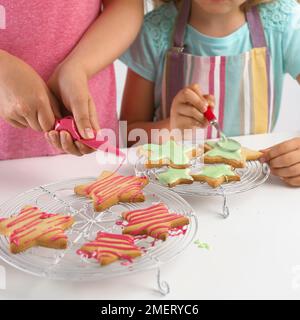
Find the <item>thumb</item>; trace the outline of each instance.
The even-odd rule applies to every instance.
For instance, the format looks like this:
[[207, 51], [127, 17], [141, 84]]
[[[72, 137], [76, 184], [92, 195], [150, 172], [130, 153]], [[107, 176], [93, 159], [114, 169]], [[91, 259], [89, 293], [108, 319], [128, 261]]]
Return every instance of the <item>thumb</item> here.
[[90, 101], [89, 94], [86, 92], [78, 92], [76, 97], [72, 99], [70, 104], [70, 108], [72, 112], [78, 129], [81, 136], [85, 139], [91, 139], [95, 138], [95, 136], [92, 123], [90, 117], [90, 105], [89, 107]]
[[44, 132], [47, 132], [54, 128], [55, 120], [56, 115], [54, 111], [54, 108], [56, 108], [55, 104], [57, 103], [55, 98], [53, 97], [51, 93], [48, 93], [47, 98], [45, 98], [45, 102], [41, 109], [40, 107], [38, 110], [37, 116], [40, 126]]
[[51, 94], [49, 98], [51, 107], [54, 115], [56, 119], [60, 119], [62, 116], [60, 109], [60, 105], [59, 102], [55, 96]]

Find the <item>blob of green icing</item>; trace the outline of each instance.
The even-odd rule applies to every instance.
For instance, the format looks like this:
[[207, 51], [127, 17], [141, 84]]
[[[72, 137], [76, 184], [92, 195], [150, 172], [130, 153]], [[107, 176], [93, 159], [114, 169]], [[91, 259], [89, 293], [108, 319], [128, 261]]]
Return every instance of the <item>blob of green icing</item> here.
[[166, 185], [173, 184], [179, 181], [180, 180], [188, 180], [193, 181], [193, 178], [191, 177], [189, 173], [191, 171], [188, 169], [182, 169], [168, 168], [168, 170], [158, 175], [159, 182]]
[[217, 179], [226, 176], [234, 176], [236, 175], [232, 169], [231, 166], [223, 164], [222, 165], [218, 165], [208, 166], [203, 167], [199, 173], [195, 174], [195, 176], [198, 175], [205, 176], [213, 179]]
[[188, 147], [181, 145], [177, 144], [174, 140], [170, 140], [165, 143], [161, 145], [153, 144], [146, 144], [142, 147], [146, 151], [150, 151], [151, 153], [149, 157], [149, 160], [153, 162], [157, 162], [163, 159], [169, 159], [173, 164], [180, 165], [188, 165], [190, 161], [190, 158], [188, 157], [188, 153], [192, 151], [194, 149], [192, 146]]

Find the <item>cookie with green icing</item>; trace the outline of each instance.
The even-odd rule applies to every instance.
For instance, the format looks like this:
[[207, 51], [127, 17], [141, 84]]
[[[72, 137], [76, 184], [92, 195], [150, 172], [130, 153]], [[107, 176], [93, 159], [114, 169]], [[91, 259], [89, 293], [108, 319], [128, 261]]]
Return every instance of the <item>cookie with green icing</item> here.
[[190, 170], [188, 169], [183, 169], [169, 168], [164, 172], [159, 174], [158, 177], [159, 182], [170, 187], [175, 187], [176, 185], [185, 184], [191, 184], [193, 183], [193, 179], [191, 175], [190, 174]]
[[240, 176], [234, 172], [232, 167], [229, 165], [223, 164], [218, 165], [205, 166], [198, 172], [192, 173], [191, 175], [194, 180], [195, 181], [204, 182], [208, 183], [211, 187], [216, 188], [222, 185], [222, 184], [234, 181], [240, 181]]
[[[229, 151], [224, 148], [220, 147], [216, 142], [206, 142], [205, 147], [204, 162], [207, 164], [217, 164], [221, 163], [223, 164], [227, 164], [235, 168], [244, 168], [246, 165], [246, 161], [255, 161], [259, 159], [262, 155], [262, 153], [257, 151], [252, 150], [242, 147], [235, 151]], [[221, 145], [224, 146], [224, 143]]]
[[146, 144], [142, 146], [138, 149], [138, 155], [143, 155], [147, 157], [145, 165], [148, 168], [158, 168], [164, 166], [169, 166], [175, 168], [181, 169], [190, 167], [191, 159], [196, 157], [201, 154], [201, 149], [194, 146], [187, 146], [177, 143], [173, 140], [170, 140], [165, 143], [160, 145], [156, 144]]

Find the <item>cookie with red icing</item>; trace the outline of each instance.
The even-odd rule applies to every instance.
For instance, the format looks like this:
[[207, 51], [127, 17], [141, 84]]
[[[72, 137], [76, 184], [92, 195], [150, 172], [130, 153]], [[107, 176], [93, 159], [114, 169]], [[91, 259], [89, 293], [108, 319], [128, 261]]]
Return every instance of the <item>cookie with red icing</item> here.
[[101, 212], [119, 203], [142, 202], [145, 200], [145, 197], [142, 190], [148, 183], [148, 178], [144, 177], [128, 176], [124, 176], [108, 171], [104, 171], [99, 178], [95, 181], [91, 183], [83, 185], [76, 186], [74, 190], [76, 194], [87, 197], [93, 199], [95, 211]]
[[132, 211], [124, 212], [122, 215], [123, 219], [127, 221], [128, 223], [123, 230], [123, 234], [129, 234], [134, 236], [141, 235], [147, 235], [164, 241], [168, 238], [170, 230], [182, 227], [189, 224], [189, 220], [188, 217], [175, 213], [171, 213], [167, 207], [164, 204], [160, 203], [143, 209], [140, 209]]
[[25, 206], [19, 214], [10, 218], [0, 220], [0, 234], [7, 236], [9, 236], [10, 244], [10, 250], [13, 254], [22, 252], [32, 247], [37, 246], [58, 249], [66, 249], [67, 245], [68, 239], [64, 231], [72, 226], [74, 222], [73, 217], [60, 214], [44, 213], [36, 207], [30, 206]]
[[132, 262], [134, 258], [141, 257], [142, 251], [139, 247], [135, 245], [134, 241], [134, 237], [130, 235], [123, 235], [101, 232], [99, 232], [95, 240], [85, 244], [77, 251], [77, 254], [81, 255], [88, 258], [95, 258], [103, 266], [110, 264], [118, 260], [126, 260]]

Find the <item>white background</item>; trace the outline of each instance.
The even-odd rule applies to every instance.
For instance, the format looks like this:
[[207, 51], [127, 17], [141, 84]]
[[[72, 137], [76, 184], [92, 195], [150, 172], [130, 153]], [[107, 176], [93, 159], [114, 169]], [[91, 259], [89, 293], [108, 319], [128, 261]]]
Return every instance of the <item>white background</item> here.
[[[294, 79], [289, 76], [286, 76], [283, 95], [281, 112], [278, 123], [275, 129], [275, 132], [294, 131], [299, 131], [300, 127], [300, 87], [298, 83]], [[118, 99], [118, 110], [120, 110], [123, 89], [126, 77], [127, 69], [121, 62], [117, 61], [115, 64], [117, 77]]]

